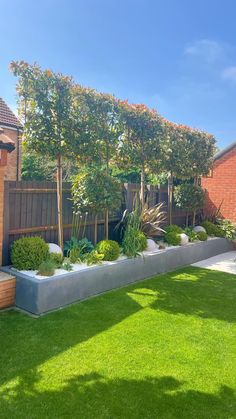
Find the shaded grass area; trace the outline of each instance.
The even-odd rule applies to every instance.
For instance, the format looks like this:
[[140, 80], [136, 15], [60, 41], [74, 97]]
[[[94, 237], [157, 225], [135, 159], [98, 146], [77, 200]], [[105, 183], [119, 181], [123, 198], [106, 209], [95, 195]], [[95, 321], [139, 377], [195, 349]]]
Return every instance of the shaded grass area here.
[[236, 418], [236, 276], [219, 272], [190, 267], [167, 274], [161, 275], [74, 305], [62, 310], [37, 319], [13, 311], [0, 313], [0, 418], [165, 418]]

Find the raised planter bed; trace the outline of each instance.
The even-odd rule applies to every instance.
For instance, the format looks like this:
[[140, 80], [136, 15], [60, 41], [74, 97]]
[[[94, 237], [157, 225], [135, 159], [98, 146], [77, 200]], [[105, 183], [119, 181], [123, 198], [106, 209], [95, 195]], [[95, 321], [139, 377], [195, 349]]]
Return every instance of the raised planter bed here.
[[178, 247], [174, 247], [140, 256], [134, 259], [126, 259], [98, 266], [91, 267], [77, 272], [70, 272], [45, 279], [38, 279], [7, 267], [2, 267], [2, 271], [15, 275], [17, 280], [16, 289], [16, 306], [29, 312], [38, 315], [54, 310], [79, 300], [82, 300], [109, 290], [124, 286], [130, 283], [137, 281], [187, 265], [194, 263], [212, 256], [232, 250], [232, 243], [224, 238], [215, 238], [204, 242], [192, 243], [185, 246]]
[[13, 276], [3, 272], [0, 272], [0, 309], [2, 309], [10, 307], [14, 305], [15, 303], [15, 298], [16, 282], [16, 278]]

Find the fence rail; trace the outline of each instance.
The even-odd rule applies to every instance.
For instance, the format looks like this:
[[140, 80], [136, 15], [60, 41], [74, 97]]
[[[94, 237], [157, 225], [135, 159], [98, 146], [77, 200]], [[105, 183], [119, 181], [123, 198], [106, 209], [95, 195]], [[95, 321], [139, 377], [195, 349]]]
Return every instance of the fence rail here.
[[[3, 264], [9, 263], [9, 250], [12, 242], [17, 239], [23, 236], [39, 235], [44, 238], [47, 242], [57, 242], [57, 203], [56, 182], [5, 181], [4, 213], [3, 252]], [[114, 227], [120, 218], [122, 212], [125, 208], [132, 210], [136, 195], [140, 190], [140, 184], [124, 184], [124, 201], [120, 209], [119, 207], [116, 213], [111, 215], [109, 225], [111, 238], [115, 238]], [[64, 239], [68, 240], [71, 235], [73, 208], [73, 204], [71, 198], [71, 184], [66, 181], [63, 185], [63, 217]], [[158, 188], [157, 186], [149, 185], [147, 187], [146, 198], [150, 206], [154, 205], [161, 202], [167, 202], [167, 187]], [[89, 240], [94, 241], [94, 232], [95, 216], [88, 214], [86, 221], [82, 219], [81, 226], [84, 230], [86, 236]], [[184, 224], [185, 212], [173, 209], [173, 222], [180, 224]], [[104, 237], [104, 219], [103, 214], [98, 214], [98, 241]]]

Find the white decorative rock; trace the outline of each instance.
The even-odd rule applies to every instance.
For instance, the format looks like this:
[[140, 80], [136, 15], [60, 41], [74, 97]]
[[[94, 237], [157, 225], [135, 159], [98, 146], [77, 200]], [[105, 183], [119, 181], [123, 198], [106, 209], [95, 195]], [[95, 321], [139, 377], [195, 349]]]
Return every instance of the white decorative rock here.
[[206, 231], [204, 227], [202, 226], [195, 226], [193, 229], [193, 231], [197, 232], [195, 233], [201, 232], [205, 232], [206, 234]]
[[147, 239], [147, 249], [145, 250], [149, 251], [153, 251], [158, 249], [158, 247], [154, 240], [150, 239]]
[[63, 255], [62, 249], [57, 244], [53, 243], [48, 243], [49, 249], [49, 253], [57, 253]]
[[181, 233], [180, 235], [181, 241], [181, 246], [188, 244], [189, 240], [189, 238], [185, 233]]

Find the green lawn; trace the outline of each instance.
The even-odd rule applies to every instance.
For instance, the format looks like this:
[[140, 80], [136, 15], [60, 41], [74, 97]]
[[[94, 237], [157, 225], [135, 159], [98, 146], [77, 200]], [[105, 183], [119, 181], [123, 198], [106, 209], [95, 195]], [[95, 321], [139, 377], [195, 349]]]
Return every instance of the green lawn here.
[[36, 319], [18, 312], [11, 311], [0, 313], [0, 418], [22, 418], [26, 419], [63, 418], [178, 418], [195, 419], [202, 418], [231, 419], [236, 417], [236, 276], [228, 274], [195, 268], [186, 268], [168, 274], [162, 275], [98, 297]]

